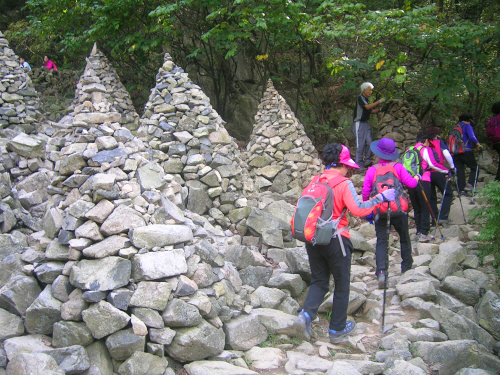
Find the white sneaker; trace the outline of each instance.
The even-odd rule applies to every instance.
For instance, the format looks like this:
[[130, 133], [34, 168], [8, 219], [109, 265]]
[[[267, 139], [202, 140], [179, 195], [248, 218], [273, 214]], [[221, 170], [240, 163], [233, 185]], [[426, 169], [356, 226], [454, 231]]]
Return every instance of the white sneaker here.
[[432, 237], [428, 235], [420, 234], [419, 238], [418, 239], [419, 242], [428, 242], [432, 240]]

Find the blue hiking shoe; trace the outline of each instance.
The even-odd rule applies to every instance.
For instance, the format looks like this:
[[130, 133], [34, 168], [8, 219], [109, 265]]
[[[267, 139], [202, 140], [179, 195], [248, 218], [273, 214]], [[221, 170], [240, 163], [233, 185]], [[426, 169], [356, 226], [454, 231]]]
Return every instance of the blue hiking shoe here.
[[296, 336], [304, 340], [309, 341], [310, 341], [311, 337], [311, 319], [308, 313], [303, 310], [299, 313], [299, 314], [294, 323], [293, 326], [296, 333]]
[[337, 344], [341, 342], [344, 338], [345, 337], [351, 334], [352, 334], [355, 329], [356, 325], [355, 321], [351, 320], [346, 322], [346, 325], [344, 329], [340, 331], [329, 330], [329, 335], [330, 343]]

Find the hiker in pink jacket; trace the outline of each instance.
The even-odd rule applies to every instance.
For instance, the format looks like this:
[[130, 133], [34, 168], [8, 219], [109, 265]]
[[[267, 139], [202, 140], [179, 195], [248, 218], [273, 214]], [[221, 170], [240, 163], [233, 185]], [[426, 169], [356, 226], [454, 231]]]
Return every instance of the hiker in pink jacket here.
[[58, 71], [56, 66], [54, 62], [50, 60], [49, 60], [48, 56], [44, 56], [44, 67], [48, 69], [48, 70], [52, 70], [53, 68], [56, 72]]
[[417, 143], [414, 148], [420, 148], [420, 152], [423, 172], [420, 184], [419, 183], [415, 189], [409, 189], [409, 195], [414, 211], [415, 222], [417, 229], [418, 242], [429, 242], [432, 238], [429, 234], [431, 212], [429, 206], [430, 202], [426, 201], [424, 194], [429, 200], [431, 196], [431, 168], [442, 173], [447, 173], [450, 171], [437, 161], [436, 161], [430, 148], [430, 139], [432, 138], [426, 130], [422, 130], [417, 134], [416, 139]]
[[[375, 141], [371, 143], [370, 147], [372, 151], [379, 159], [378, 163], [368, 169], [366, 173], [362, 190], [362, 197], [363, 201], [369, 200], [372, 191], [377, 169], [379, 166], [384, 166], [393, 163], [394, 173], [403, 186], [412, 189], [418, 185], [419, 176], [412, 177], [402, 164], [394, 162], [400, 157], [397, 149], [396, 149], [394, 140], [389, 138], [383, 138], [379, 141]], [[386, 264], [388, 239], [387, 230], [387, 217], [381, 217], [375, 218], [375, 228], [377, 240], [376, 247], [376, 274], [378, 281], [379, 289], [383, 289], [387, 275]], [[412, 268], [413, 263], [411, 242], [408, 225], [408, 216], [405, 211], [402, 215], [395, 215], [390, 217], [390, 224], [395, 228], [399, 235], [402, 261], [401, 266], [401, 273], [404, 273]], [[374, 214], [372, 213], [365, 218], [371, 223], [374, 218]]]

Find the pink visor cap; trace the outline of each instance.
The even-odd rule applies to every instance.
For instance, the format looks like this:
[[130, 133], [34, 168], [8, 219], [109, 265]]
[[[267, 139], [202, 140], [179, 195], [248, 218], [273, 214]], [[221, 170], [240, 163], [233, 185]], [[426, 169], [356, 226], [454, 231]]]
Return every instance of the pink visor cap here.
[[354, 161], [351, 157], [349, 149], [346, 146], [342, 145], [342, 150], [340, 154], [340, 158], [339, 163], [347, 166], [351, 168], [355, 168], [358, 169], [360, 168]]

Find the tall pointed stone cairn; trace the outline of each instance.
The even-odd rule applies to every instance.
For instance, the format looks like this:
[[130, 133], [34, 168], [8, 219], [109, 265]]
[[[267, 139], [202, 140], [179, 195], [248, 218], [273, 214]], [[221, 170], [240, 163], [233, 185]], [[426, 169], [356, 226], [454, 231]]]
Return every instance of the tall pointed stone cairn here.
[[415, 115], [415, 111], [409, 103], [406, 100], [394, 99], [388, 101], [384, 107], [384, 113], [379, 124], [379, 138], [386, 137], [394, 140], [401, 155], [409, 147], [415, 145], [416, 141], [416, 135], [422, 127]]
[[[243, 219], [248, 210], [244, 191], [249, 192], [253, 190], [252, 181], [247, 178], [245, 164], [241, 162], [237, 145], [224, 127], [224, 121], [212, 107], [209, 99], [198, 85], [194, 84], [183, 69], [174, 64], [170, 55], [166, 52], [164, 62], [156, 77], [156, 85], [151, 91], [137, 135], [151, 149], [153, 160], [161, 162], [164, 172], [172, 176], [183, 186], [187, 209], [201, 215], [207, 213], [224, 227], [231, 225], [235, 226]], [[223, 216], [231, 211], [234, 213], [232, 221]]]
[[277, 91], [269, 79], [266, 91], [258, 107], [258, 112], [255, 117], [255, 123], [250, 141], [247, 146], [246, 160], [249, 166], [249, 174], [255, 181], [255, 187], [257, 191], [264, 191], [268, 190], [283, 194], [299, 195], [302, 188], [308, 184], [313, 176], [319, 173], [321, 169], [321, 163], [317, 156], [317, 151], [305, 132], [304, 128], [282, 96]]
[[40, 110], [40, 104], [38, 96], [31, 79], [19, 64], [19, 58], [9, 46], [8, 42], [3, 33], [0, 32], [0, 129], [13, 129], [17, 132], [21, 131], [28, 134], [36, 131], [40, 122], [44, 120]]
[[87, 63], [84, 71], [80, 78], [75, 91], [75, 97], [69, 108], [68, 108], [77, 119], [85, 116], [99, 118], [99, 114], [106, 113], [117, 113], [121, 116], [118, 121], [120, 125], [130, 130], [137, 130], [139, 122], [139, 117], [133, 105], [128, 92], [121, 82], [115, 70], [110, 64], [104, 54], [98, 50], [95, 44], [88, 58], [86, 58]]

